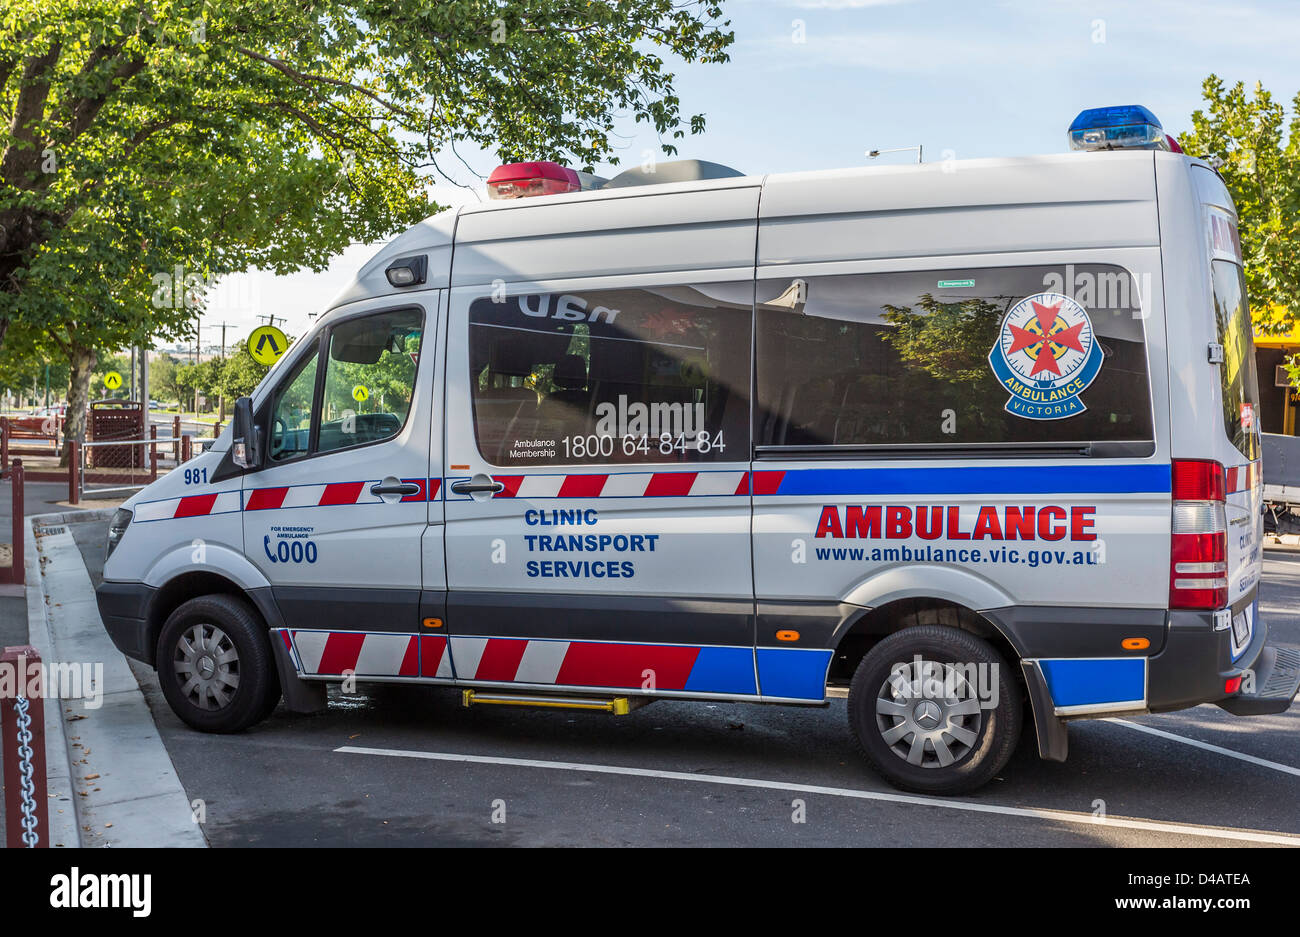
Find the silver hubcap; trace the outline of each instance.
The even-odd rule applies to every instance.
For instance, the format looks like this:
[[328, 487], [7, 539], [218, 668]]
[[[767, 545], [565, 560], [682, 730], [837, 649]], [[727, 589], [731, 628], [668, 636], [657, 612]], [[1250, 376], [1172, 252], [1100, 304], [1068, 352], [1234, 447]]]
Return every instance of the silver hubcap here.
[[962, 673], [951, 665], [921, 660], [895, 668], [881, 686], [875, 705], [877, 725], [882, 737], [895, 755], [913, 765], [929, 768], [949, 767], [968, 755], [975, 745], [982, 722], [982, 709], [976, 692]]
[[173, 665], [181, 683], [181, 691], [198, 709], [217, 710], [229, 705], [239, 684], [239, 659], [237, 650], [228, 635], [217, 626], [209, 624], [196, 624], [187, 629], [177, 644]]

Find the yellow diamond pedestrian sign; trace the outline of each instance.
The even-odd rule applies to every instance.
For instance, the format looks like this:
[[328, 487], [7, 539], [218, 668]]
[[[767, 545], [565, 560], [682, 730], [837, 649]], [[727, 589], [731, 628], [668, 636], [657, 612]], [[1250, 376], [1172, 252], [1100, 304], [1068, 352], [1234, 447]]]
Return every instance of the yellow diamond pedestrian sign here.
[[121, 387], [123, 383], [123, 379], [120, 373], [113, 371], [105, 374], [104, 379], [104, 386], [109, 390], [115, 390]]
[[247, 344], [247, 348], [254, 359], [259, 363], [268, 366], [274, 364], [283, 353], [287, 350], [289, 343], [284, 333], [276, 327], [267, 325], [256, 328], [250, 335]]

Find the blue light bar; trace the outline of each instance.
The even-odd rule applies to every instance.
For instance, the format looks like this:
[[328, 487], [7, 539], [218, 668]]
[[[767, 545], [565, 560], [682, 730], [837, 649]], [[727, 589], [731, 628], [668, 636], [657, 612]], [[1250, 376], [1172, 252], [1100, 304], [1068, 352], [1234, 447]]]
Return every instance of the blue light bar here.
[[1151, 111], [1140, 105], [1095, 108], [1082, 111], [1069, 127], [1069, 140], [1072, 150], [1098, 150], [1132, 148], [1171, 150], [1169, 140], [1159, 121]]

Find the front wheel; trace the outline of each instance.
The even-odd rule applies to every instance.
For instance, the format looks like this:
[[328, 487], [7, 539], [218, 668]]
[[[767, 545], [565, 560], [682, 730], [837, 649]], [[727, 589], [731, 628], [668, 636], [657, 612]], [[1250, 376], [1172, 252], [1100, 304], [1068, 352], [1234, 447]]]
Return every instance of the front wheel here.
[[956, 794], [972, 791], [990, 781], [1005, 765], [1015, 750], [1021, 732], [1022, 710], [1019, 686], [999, 653], [985, 641], [969, 633], [948, 627], [918, 626], [903, 629], [881, 640], [863, 659], [852, 680], [848, 701], [848, 716], [853, 733], [868, 761], [890, 784], [909, 791], [933, 794]]
[[266, 718], [280, 697], [280, 687], [266, 630], [257, 614], [244, 600], [233, 596], [218, 594], [198, 597], [185, 602], [172, 612], [161, 631], [157, 651], [157, 670], [163, 694], [178, 717], [192, 728], [211, 733], [238, 732]]

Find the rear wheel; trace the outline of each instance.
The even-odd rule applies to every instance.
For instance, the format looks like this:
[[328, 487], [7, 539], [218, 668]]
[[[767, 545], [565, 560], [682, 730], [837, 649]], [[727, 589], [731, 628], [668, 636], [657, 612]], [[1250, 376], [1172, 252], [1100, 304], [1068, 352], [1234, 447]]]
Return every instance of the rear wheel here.
[[1022, 714], [1019, 686], [999, 653], [984, 640], [952, 627], [920, 626], [905, 629], [882, 639], [864, 658], [853, 677], [848, 702], [848, 716], [854, 734], [869, 763], [890, 783], [905, 790], [936, 794], [954, 794], [972, 791], [991, 780], [1008, 762], [1020, 738]]
[[207, 595], [185, 602], [168, 617], [160, 635], [156, 659], [160, 685], [169, 704], [181, 721], [203, 732], [224, 733], [240, 731], [262, 720], [272, 711], [281, 693], [265, 627], [255, 611], [242, 599], [228, 595]]

